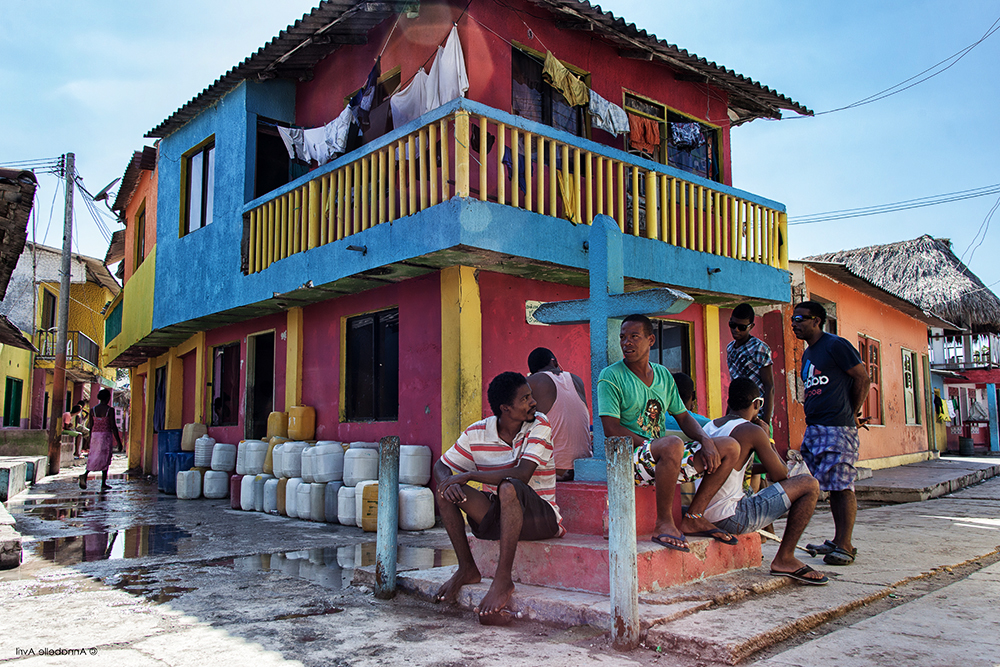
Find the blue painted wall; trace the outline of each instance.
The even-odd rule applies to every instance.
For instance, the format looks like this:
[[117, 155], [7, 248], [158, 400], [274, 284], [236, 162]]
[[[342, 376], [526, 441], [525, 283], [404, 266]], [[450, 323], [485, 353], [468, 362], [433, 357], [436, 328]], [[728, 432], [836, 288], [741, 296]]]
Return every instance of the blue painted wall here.
[[[153, 320], [154, 329], [249, 302], [241, 296], [243, 274], [240, 270], [243, 207], [253, 195], [257, 116], [290, 122], [294, 122], [295, 84], [286, 80], [273, 80], [261, 83], [244, 82], [212, 107], [160, 142], [157, 217], [157, 267]], [[212, 224], [180, 237], [181, 203], [181, 166], [184, 154], [214, 135], [215, 139], [215, 185]]]

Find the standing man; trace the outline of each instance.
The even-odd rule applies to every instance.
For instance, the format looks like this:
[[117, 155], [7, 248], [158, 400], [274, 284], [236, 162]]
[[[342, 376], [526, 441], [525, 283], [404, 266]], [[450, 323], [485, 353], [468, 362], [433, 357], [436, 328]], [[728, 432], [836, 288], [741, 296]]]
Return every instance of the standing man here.
[[854, 486], [859, 449], [858, 427], [863, 424], [859, 416], [869, 392], [870, 380], [858, 352], [847, 340], [823, 331], [827, 311], [818, 302], [806, 301], [795, 306], [791, 320], [794, 335], [809, 345], [803, 354], [801, 375], [805, 390], [804, 408], [807, 426], [800, 451], [809, 469], [819, 482], [821, 490], [830, 492], [830, 504], [835, 526], [835, 537], [821, 545], [806, 545], [825, 555], [824, 562], [830, 565], [848, 565], [854, 562], [857, 551], [851, 543], [857, 508]]
[[[458, 560], [458, 570], [438, 591], [434, 601], [455, 601], [462, 585], [480, 582], [481, 574], [471, 552], [462, 515], [464, 511], [473, 534], [479, 539], [499, 541], [498, 563], [492, 584], [479, 605], [479, 621], [486, 625], [503, 625], [512, 619], [507, 605], [515, 589], [511, 573], [518, 541], [548, 539], [565, 534], [555, 500], [555, 476], [549, 423], [544, 414], [538, 412], [527, 381], [520, 373], [504, 372], [494, 378], [488, 387], [487, 397], [494, 415], [469, 426], [454, 445], [434, 465], [434, 475], [437, 486], [437, 506]], [[469, 486], [469, 482], [483, 483], [482, 491]]]
[[[664, 366], [649, 362], [650, 349], [656, 340], [651, 321], [645, 315], [633, 314], [624, 318], [620, 331], [620, 343], [624, 359], [601, 371], [598, 384], [599, 411], [605, 436], [623, 436], [632, 438], [635, 480], [637, 485], [655, 484], [657, 517], [652, 541], [667, 548], [684, 552], [690, 551], [685, 536], [706, 536], [734, 546], [738, 539], [705, 519], [703, 512], [728, 476], [740, 453], [739, 444], [730, 437], [710, 438], [685, 408], [670, 372]], [[679, 526], [675, 525], [672, 510], [677, 483], [692, 480], [704, 474], [704, 478]], [[689, 443], [676, 436], [664, 436], [664, 417], [666, 413], [673, 415]]]
[[530, 374], [527, 380], [536, 404], [536, 410], [546, 415], [551, 425], [552, 441], [557, 481], [571, 481], [574, 474], [574, 461], [579, 458], [589, 458], [592, 454], [590, 426], [590, 413], [587, 406], [583, 380], [574, 374], [562, 370], [550, 349], [539, 347], [531, 352], [527, 360]]
[[770, 348], [761, 340], [750, 333], [755, 328], [755, 314], [753, 308], [747, 303], [740, 303], [733, 311], [729, 321], [729, 326], [733, 340], [727, 347], [727, 364], [731, 380], [741, 377], [750, 378], [757, 386], [764, 400], [763, 408], [754, 421], [770, 434], [773, 414], [773, 397], [774, 393], [773, 368]]

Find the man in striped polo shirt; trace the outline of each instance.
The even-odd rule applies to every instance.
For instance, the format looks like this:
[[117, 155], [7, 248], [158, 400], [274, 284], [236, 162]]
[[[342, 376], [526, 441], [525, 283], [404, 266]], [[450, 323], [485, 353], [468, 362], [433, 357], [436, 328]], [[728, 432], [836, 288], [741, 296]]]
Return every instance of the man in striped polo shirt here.
[[[555, 498], [555, 470], [550, 425], [544, 414], [538, 412], [526, 379], [517, 372], [503, 372], [492, 380], [487, 391], [487, 398], [494, 415], [469, 426], [454, 445], [434, 465], [434, 475], [437, 486], [437, 507], [458, 559], [458, 570], [438, 591], [435, 601], [455, 601], [462, 585], [481, 582], [481, 574], [473, 558], [465, 530], [464, 511], [474, 536], [481, 539], [499, 541], [498, 565], [492, 584], [479, 605], [479, 621], [488, 625], [507, 624], [512, 616], [507, 606], [514, 589], [511, 573], [518, 540], [545, 539], [565, 535]], [[468, 485], [476, 481], [483, 485], [482, 492]]]

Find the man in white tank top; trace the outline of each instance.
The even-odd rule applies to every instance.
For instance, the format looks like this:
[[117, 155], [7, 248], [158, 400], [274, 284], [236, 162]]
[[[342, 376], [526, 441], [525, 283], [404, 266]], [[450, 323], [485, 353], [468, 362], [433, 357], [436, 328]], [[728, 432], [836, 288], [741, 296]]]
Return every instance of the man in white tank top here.
[[527, 379], [539, 411], [546, 415], [551, 425], [557, 481], [569, 481], [573, 479], [574, 461], [580, 458], [589, 458], [592, 454], [592, 436], [590, 430], [591, 418], [587, 405], [583, 379], [562, 369], [550, 349], [538, 347], [529, 354], [528, 363], [530, 375]]
[[[828, 578], [795, 558], [795, 547], [813, 514], [819, 495], [819, 482], [810, 475], [788, 476], [786, 467], [771, 443], [767, 433], [753, 422], [762, 407], [764, 400], [757, 385], [750, 378], [737, 378], [729, 385], [728, 414], [705, 425], [703, 429], [711, 437], [731, 436], [739, 443], [741, 451], [733, 470], [703, 513], [705, 518], [730, 534], [745, 534], [764, 528], [787, 512], [788, 516], [782, 540], [770, 569], [772, 576], [786, 576], [806, 584], [821, 585], [828, 583]], [[765, 472], [772, 485], [753, 495], [743, 493], [743, 481], [745, 472], [755, 451], [761, 462], [753, 472]]]

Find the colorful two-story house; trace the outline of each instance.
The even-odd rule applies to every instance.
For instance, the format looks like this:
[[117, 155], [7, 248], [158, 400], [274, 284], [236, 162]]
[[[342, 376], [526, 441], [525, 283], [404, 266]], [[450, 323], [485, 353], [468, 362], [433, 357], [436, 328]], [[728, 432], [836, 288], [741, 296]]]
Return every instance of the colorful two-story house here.
[[503, 5], [481, 0], [322, 3], [156, 126], [147, 136], [157, 138], [155, 252], [152, 307], [150, 333], [117, 348], [133, 369], [133, 391], [145, 385], [145, 400], [132, 399], [134, 425], [144, 418], [142, 466], [152, 472], [154, 432], [202, 421], [220, 442], [264, 436], [268, 413], [299, 404], [316, 408], [316, 439], [352, 441], [397, 434], [404, 444], [428, 444], [438, 455], [470, 423], [489, 413], [484, 386], [505, 369], [526, 372], [526, 355], [538, 345], [551, 348], [565, 369], [590, 376], [590, 332], [584, 325], [542, 326], [531, 317], [537, 303], [587, 298], [589, 225], [599, 214], [612, 217], [622, 236], [625, 290], [668, 285], [694, 298], [680, 314], [658, 319], [655, 360], [694, 376], [702, 412], [721, 414], [725, 309], [739, 302], [780, 303], [790, 300], [784, 205], [733, 187], [730, 130], [744, 122], [809, 110], [751, 79], [671, 45], [586, 2], [575, 0], [514, 0]]

